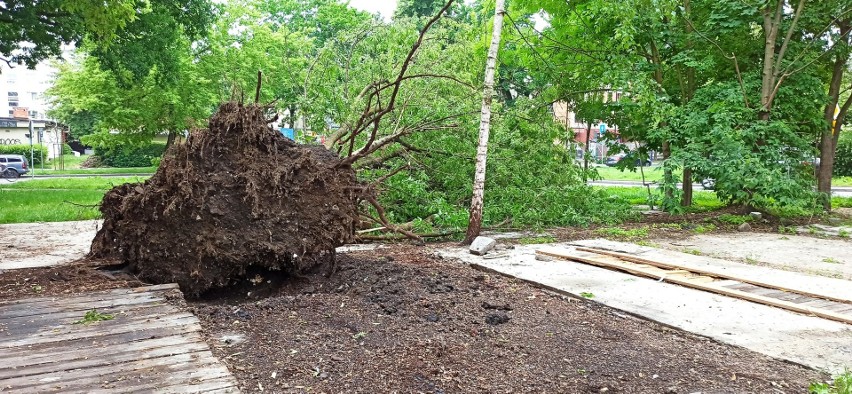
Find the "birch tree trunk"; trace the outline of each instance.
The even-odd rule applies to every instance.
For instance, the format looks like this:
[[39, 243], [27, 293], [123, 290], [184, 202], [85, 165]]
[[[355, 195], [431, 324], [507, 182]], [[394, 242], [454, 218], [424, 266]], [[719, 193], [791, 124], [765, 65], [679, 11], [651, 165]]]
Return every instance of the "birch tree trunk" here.
[[487, 59], [485, 76], [478, 145], [476, 159], [476, 164], [472, 198], [469, 216], [469, 224], [463, 244], [469, 244], [480, 234], [482, 222], [487, 153], [490, 128], [492, 99], [494, 92], [494, 80], [497, 56], [501, 38], [504, 12], [504, 0], [496, 0], [493, 32]]

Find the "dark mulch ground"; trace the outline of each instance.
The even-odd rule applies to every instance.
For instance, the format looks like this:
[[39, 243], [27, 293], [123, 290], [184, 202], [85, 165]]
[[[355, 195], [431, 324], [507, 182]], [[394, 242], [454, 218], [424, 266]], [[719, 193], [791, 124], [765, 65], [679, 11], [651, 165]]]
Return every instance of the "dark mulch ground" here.
[[[340, 271], [330, 279], [320, 275], [295, 279], [259, 272], [239, 287], [188, 303], [190, 309], [199, 317], [214, 353], [229, 366], [246, 392], [307, 393], [382, 393], [386, 392], [461, 393], [590, 393], [609, 392], [638, 393], [801, 393], [809, 382], [826, 378], [817, 372], [624, 315], [589, 301], [572, 299], [505, 278], [477, 271], [457, 262], [431, 256], [426, 248], [395, 246], [370, 252], [356, 252], [340, 256]], [[59, 268], [18, 270], [0, 273], [0, 300], [63, 294], [143, 285], [132, 277], [113, 271], [94, 270], [95, 263], [82, 262]]]
[[341, 270], [329, 280], [321, 276], [303, 278], [267, 295], [266, 281], [277, 278], [256, 277], [257, 286], [247, 284], [239, 297], [189, 303], [202, 321], [215, 352], [235, 373], [246, 391], [339, 393], [352, 392], [502, 393], [563, 392], [688, 393], [805, 392], [808, 382], [824, 378], [817, 372], [630, 317], [588, 301], [571, 299], [520, 282], [476, 271], [459, 263], [431, 257], [421, 248], [399, 246], [374, 252], [351, 253], [341, 257]]

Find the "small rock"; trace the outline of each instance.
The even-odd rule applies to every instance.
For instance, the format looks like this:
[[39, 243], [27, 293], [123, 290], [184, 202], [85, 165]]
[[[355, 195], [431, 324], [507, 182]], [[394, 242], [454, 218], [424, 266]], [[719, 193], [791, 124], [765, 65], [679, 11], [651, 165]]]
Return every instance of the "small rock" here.
[[829, 217], [828, 219], [828, 223], [832, 225], [839, 225], [841, 224], [843, 220], [841, 218], [833, 217]]
[[309, 286], [311, 285], [304, 287], [301, 292], [303, 293], [301, 294], [312, 294], [316, 292], [316, 290], [314, 286]]
[[434, 314], [428, 314], [425, 318], [426, 321], [436, 323], [434, 322], [438, 322], [440, 319], [438, 315]]
[[738, 231], [743, 232], [748, 232], [752, 230], [752, 228], [750, 224], [748, 223], [743, 223], [738, 227]]
[[750, 215], [752, 219], [758, 221], [762, 219], [762, 213], [760, 212], [750, 212]]
[[486, 316], [485, 322], [490, 325], [494, 326], [506, 323], [512, 319], [504, 313], [494, 313]]
[[469, 250], [471, 254], [477, 255], [481, 256], [486, 254], [496, 246], [496, 240], [488, 237], [478, 236], [474, 240], [470, 246]]
[[555, 260], [555, 258], [550, 256], [539, 254], [538, 253], [535, 255], [535, 259], [539, 261], [541, 261], [550, 262]]

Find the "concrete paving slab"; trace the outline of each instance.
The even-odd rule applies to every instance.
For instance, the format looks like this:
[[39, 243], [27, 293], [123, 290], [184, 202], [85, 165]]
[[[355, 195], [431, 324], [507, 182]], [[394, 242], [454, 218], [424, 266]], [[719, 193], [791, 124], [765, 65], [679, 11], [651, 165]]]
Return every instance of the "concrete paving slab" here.
[[633, 244], [602, 239], [569, 242], [570, 246], [580, 246], [620, 252], [651, 260], [733, 276], [758, 282], [766, 282], [790, 289], [820, 294], [826, 294], [852, 302], [852, 281], [802, 273], [775, 269], [754, 265], [744, 264], [706, 256], [701, 256], [661, 249], [641, 246]]
[[[835, 373], [852, 366], [852, 325], [845, 324], [799, 314], [763, 305], [592, 266], [563, 260], [539, 261], [535, 259], [535, 250], [541, 247], [563, 247], [568, 251], [573, 247], [565, 244], [519, 246], [509, 252], [507, 257], [487, 259], [471, 255], [463, 248], [439, 249], [435, 253], [448, 258], [454, 258], [524, 280], [533, 282], [578, 296], [582, 293], [592, 294], [595, 301], [641, 317], [774, 357]], [[770, 275], [774, 270], [763, 268]]]
[[84, 221], [45, 223], [11, 224], [0, 225], [0, 270], [53, 266], [73, 261], [83, 257], [89, 252], [91, 242], [100, 224], [97, 220]]
[[747, 263], [751, 265], [761, 265], [788, 271], [793, 271], [848, 280], [852, 280], [852, 240], [840, 238], [827, 239], [785, 234], [750, 233], [746, 234], [707, 234], [697, 235], [684, 239], [656, 241], [660, 247], [671, 250], [692, 252], [707, 256]]

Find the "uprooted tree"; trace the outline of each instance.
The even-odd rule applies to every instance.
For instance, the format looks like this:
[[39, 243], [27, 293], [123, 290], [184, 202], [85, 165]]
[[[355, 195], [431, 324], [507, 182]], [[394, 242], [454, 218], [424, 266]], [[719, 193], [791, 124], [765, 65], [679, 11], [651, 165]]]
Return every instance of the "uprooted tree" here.
[[373, 185], [359, 183], [353, 165], [416, 131], [447, 127], [449, 117], [393, 128], [384, 136], [381, 126], [382, 118], [394, 111], [403, 82], [424, 76], [406, 74], [428, 30], [451, 5], [451, 0], [421, 31], [394, 80], [374, 82], [364, 90], [365, 108], [358, 120], [335, 135], [330, 146], [337, 148], [337, 154], [319, 145], [299, 145], [270, 128], [267, 108], [257, 103], [261, 82], [260, 74], [255, 104], [226, 103], [212, 116], [207, 129], [194, 131], [184, 144], [171, 146], [156, 174], [144, 183], [121, 185], [108, 192], [100, 207], [105, 221], [92, 244], [92, 257], [123, 260], [142, 279], [157, 283], [177, 282], [189, 295], [199, 295], [210, 289], [226, 286], [245, 275], [252, 267], [301, 274], [326, 266], [333, 272], [335, 248], [353, 240], [357, 224], [364, 218], [413, 238], [418, 236], [390, 223], [375, 197]]
[[211, 119], [208, 129], [194, 132], [185, 144], [175, 146], [168, 152], [156, 174], [142, 184], [123, 184], [107, 193], [101, 206], [105, 222], [92, 243], [92, 256], [122, 259], [143, 279], [158, 283], [178, 282], [186, 293], [197, 295], [209, 289], [228, 285], [233, 279], [242, 277], [250, 266], [301, 274], [325, 264], [333, 266], [335, 248], [351, 240], [357, 219], [358, 184], [353, 169], [323, 147], [297, 145], [268, 127], [263, 106], [225, 103]]

